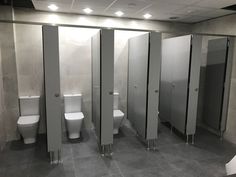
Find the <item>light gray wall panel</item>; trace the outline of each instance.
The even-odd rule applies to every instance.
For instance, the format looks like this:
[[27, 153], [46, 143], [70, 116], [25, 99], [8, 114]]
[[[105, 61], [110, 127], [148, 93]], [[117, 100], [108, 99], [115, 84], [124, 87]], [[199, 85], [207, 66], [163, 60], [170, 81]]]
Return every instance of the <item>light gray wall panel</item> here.
[[159, 92], [160, 71], [161, 69], [161, 48], [162, 38], [161, 33], [150, 32], [150, 37], [149, 62], [149, 70], [148, 99], [147, 120], [146, 140], [152, 139], [156, 139], [157, 138], [158, 128], [158, 122]]
[[114, 30], [104, 29], [102, 30], [101, 31], [101, 63], [100, 67], [101, 75], [101, 145], [105, 145], [112, 144], [113, 142], [113, 101], [114, 79]]
[[202, 41], [202, 37], [197, 35], [193, 35], [192, 40], [192, 47], [191, 60], [191, 64], [190, 69], [191, 67], [190, 74], [189, 92], [188, 105], [187, 116], [186, 129], [186, 133], [187, 135], [191, 135], [195, 134], [196, 128], [197, 113], [198, 101], [199, 85], [200, 75], [201, 57]]
[[53, 152], [60, 151], [61, 147], [62, 139], [62, 134], [61, 136], [62, 131], [61, 122], [61, 106], [60, 91], [60, 87], [59, 54], [59, 50], [58, 31], [58, 27], [54, 26], [43, 26], [43, 48], [44, 70], [45, 87], [46, 107], [46, 112], [47, 134], [47, 140], [48, 150], [49, 152]]

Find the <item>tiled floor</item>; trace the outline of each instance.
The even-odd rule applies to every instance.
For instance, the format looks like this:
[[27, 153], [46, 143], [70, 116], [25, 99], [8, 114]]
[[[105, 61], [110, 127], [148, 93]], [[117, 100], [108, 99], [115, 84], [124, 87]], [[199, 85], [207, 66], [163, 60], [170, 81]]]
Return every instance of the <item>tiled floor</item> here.
[[231, 159], [236, 152], [236, 147], [228, 142], [220, 141], [219, 138], [201, 129], [197, 130], [195, 145], [186, 145], [183, 139], [175, 134], [170, 132], [168, 128], [162, 125], [160, 128], [157, 151], [147, 151], [144, 146], [137, 138], [134, 132], [126, 127], [122, 128], [120, 135], [115, 137], [114, 142], [114, 153], [112, 157], [101, 157], [98, 152], [95, 136], [93, 132], [83, 132], [83, 139], [79, 142], [67, 142], [63, 144], [63, 164], [57, 165], [49, 165], [48, 158], [46, 152], [46, 146], [45, 137], [40, 137], [38, 143], [35, 145], [26, 146], [20, 141], [9, 143], [4, 151], [0, 152], [0, 177], [221, 177], [225, 175], [225, 170], [224, 166], [227, 161]]

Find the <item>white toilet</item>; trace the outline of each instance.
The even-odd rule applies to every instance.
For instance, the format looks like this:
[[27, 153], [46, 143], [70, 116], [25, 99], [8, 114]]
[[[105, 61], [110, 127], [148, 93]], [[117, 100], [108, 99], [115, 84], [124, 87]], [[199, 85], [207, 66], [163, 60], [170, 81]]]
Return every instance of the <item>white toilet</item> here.
[[20, 110], [20, 116], [17, 122], [18, 129], [24, 140], [24, 143], [27, 144], [31, 144], [36, 142], [36, 138], [40, 116], [40, 96], [24, 96], [19, 98]]
[[114, 98], [113, 99], [114, 103], [113, 105], [114, 107], [113, 110], [114, 108], [113, 113], [114, 122], [113, 125], [113, 134], [117, 134], [119, 133], [119, 129], [124, 118], [124, 113], [120, 110], [119, 109], [119, 93], [115, 92], [114, 94]]
[[64, 95], [64, 102], [65, 114], [64, 114], [66, 122], [68, 132], [69, 136], [69, 139], [73, 139], [80, 138], [80, 132], [82, 124], [84, 117], [83, 113], [81, 112], [82, 100], [82, 95], [80, 94], [75, 94], [73, 95]]

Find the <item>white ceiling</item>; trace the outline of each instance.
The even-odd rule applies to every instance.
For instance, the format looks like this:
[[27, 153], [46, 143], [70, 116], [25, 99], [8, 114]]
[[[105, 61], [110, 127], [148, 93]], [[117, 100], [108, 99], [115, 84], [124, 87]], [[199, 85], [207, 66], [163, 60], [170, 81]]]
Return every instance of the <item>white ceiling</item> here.
[[[235, 11], [223, 10], [220, 8], [231, 5], [236, 4], [236, 0], [32, 0], [34, 7], [38, 10], [49, 11], [48, 5], [55, 4], [59, 7], [57, 11], [60, 12], [75, 13], [84, 14], [83, 9], [88, 7], [93, 9], [92, 15], [115, 16], [114, 12], [120, 10], [125, 13], [122, 18], [126, 17], [131, 18], [143, 19], [143, 14], [148, 13], [152, 14], [152, 20], [176, 21], [190, 23], [199, 22], [205, 20], [235, 13]], [[170, 20], [169, 17], [180, 17], [175, 20]]]

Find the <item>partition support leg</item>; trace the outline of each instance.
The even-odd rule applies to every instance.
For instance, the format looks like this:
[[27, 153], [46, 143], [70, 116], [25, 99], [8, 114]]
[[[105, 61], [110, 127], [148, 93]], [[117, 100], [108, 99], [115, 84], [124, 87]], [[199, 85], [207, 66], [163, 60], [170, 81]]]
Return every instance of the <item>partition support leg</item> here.
[[150, 143], [148, 139], [147, 141], [147, 149], [149, 152], [150, 148]]
[[113, 155], [112, 144], [109, 145], [110, 151], [110, 156], [112, 156]]
[[103, 144], [101, 147], [101, 155], [104, 156], [105, 154], [105, 146]]
[[189, 144], [189, 135], [187, 133], [186, 138], [186, 144]]
[[51, 151], [50, 154], [50, 163], [53, 164], [57, 164], [62, 163], [61, 158], [61, 151], [59, 150], [57, 151]]
[[192, 138], [192, 144], [194, 144], [195, 136], [193, 133]]
[[223, 141], [223, 134], [224, 134], [222, 130], [220, 133], [220, 140]]

